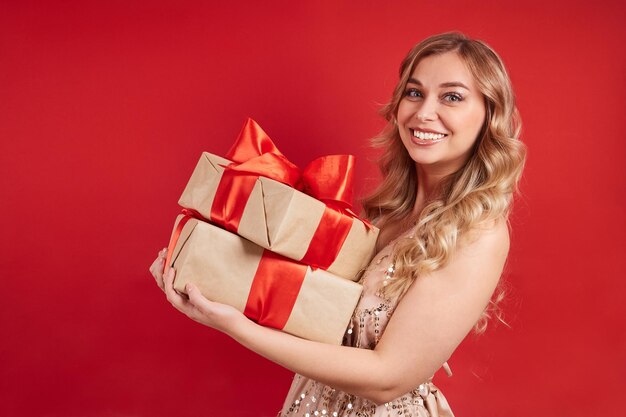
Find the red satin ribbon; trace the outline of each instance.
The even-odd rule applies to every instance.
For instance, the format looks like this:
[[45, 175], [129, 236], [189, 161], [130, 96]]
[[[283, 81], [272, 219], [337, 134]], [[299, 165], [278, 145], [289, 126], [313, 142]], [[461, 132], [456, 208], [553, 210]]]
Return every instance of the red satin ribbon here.
[[163, 273], [165, 270], [170, 264], [173, 253], [181, 233], [185, 225], [191, 217], [190, 216], [191, 212], [184, 208], [183, 213], [185, 215], [178, 223], [173, 233], [168, 246], [167, 251], [166, 260], [164, 264]]
[[[234, 162], [226, 166], [211, 208], [211, 220], [236, 233], [246, 205], [255, 183], [259, 176], [270, 178], [302, 191], [323, 202], [327, 205], [307, 252], [301, 260], [312, 266], [326, 269], [333, 263], [350, 230], [352, 223], [352, 217], [357, 217], [351, 209], [354, 157], [350, 155], [332, 155], [314, 159], [301, 174], [297, 166], [288, 161], [257, 123], [248, 118], [235, 143], [226, 156]], [[362, 220], [368, 229], [372, 227], [370, 223]]]
[[212, 221], [222, 226], [227, 230], [236, 233], [248, 200], [258, 177], [253, 175], [236, 175], [232, 170], [225, 170], [219, 183], [216, 192], [210, 215]]
[[305, 264], [325, 269], [332, 265], [345, 241], [352, 226], [352, 218], [345, 215], [341, 212], [332, 208], [326, 207], [322, 217], [304, 256], [300, 261]]
[[254, 277], [244, 311], [244, 315], [262, 325], [282, 330], [286, 324], [293, 309], [307, 271], [307, 266], [295, 262], [265, 249]]
[[303, 192], [325, 202], [333, 207], [350, 209], [353, 198], [353, 172], [355, 163], [355, 159], [353, 155], [328, 155], [316, 159], [310, 162], [302, 173], [301, 180], [297, 188]]

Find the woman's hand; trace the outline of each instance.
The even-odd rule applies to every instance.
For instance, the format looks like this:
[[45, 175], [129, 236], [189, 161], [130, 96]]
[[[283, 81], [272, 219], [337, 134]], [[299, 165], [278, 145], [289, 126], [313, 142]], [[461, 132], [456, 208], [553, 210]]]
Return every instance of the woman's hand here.
[[233, 332], [238, 324], [248, 320], [242, 313], [233, 307], [228, 305], [211, 301], [204, 297], [195, 285], [188, 283], [185, 288], [187, 295], [178, 293], [173, 286], [176, 271], [172, 268], [167, 268], [163, 273], [163, 268], [168, 249], [163, 249], [151, 266], [150, 270], [160, 288], [164, 291], [169, 302], [178, 310], [193, 320], [198, 322], [206, 326], [219, 330], [232, 336]]
[[159, 252], [157, 257], [150, 267], [149, 270], [155, 279], [158, 286], [164, 291], [163, 274], [164, 267], [167, 251], [166, 247]]

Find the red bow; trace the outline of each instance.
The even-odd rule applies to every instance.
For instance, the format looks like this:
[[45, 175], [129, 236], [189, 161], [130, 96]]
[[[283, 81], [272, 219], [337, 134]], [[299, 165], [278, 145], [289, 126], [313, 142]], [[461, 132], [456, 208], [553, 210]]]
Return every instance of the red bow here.
[[288, 160], [276, 147], [270, 138], [254, 120], [248, 118], [243, 128], [234, 144], [225, 156], [234, 162], [225, 169], [238, 172], [270, 178], [299, 190], [333, 207], [348, 210], [352, 209], [353, 174], [355, 159], [353, 155], [331, 155], [320, 157], [314, 160], [301, 172], [299, 168]]

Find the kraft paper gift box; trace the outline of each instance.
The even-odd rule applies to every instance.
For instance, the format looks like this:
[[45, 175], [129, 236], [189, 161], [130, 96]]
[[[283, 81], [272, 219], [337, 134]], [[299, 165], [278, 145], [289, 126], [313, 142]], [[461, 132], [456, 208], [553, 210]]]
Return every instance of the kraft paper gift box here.
[[233, 233], [190, 216], [178, 215], [169, 245], [167, 264], [176, 269], [174, 288], [184, 294], [186, 284], [190, 282], [195, 284], [208, 299], [230, 305], [243, 312], [248, 317], [262, 325], [275, 328], [306, 339], [331, 344], [340, 344], [362, 291], [362, 285], [333, 275], [321, 269], [313, 270], [309, 267], [271, 252]]
[[[366, 267], [373, 256], [379, 229], [353, 214], [350, 207], [353, 157], [349, 155], [335, 155], [319, 158], [311, 163], [303, 173], [282, 155], [263, 131], [255, 122], [249, 118], [228, 155], [235, 162], [204, 151], [179, 201], [181, 206], [195, 211], [204, 218], [229, 230], [267, 249], [311, 266], [321, 268], [341, 277], [356, 281], [360, 271]], [[321, 199], [317, 199], [293, 187], [298, 187]]]

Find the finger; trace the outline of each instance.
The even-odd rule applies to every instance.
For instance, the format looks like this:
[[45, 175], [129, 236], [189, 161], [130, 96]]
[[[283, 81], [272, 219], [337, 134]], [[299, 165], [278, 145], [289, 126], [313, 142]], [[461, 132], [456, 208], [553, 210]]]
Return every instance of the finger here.
[[159, 267], [161, 267], [161, 272], [164, 263], [164, 259], [160, 257], [157, 257], [153, 262], [149, 268], [151, 272], [159, 272]]
[[164, 281], [163, 277], [165, 268], [165, 262], [166, 262], [165, 258], [158, 258], [155, 268], [156, 268], [155, 278], [159, 287], [163, 290], [164, 290]]
[[152, 264], [149, 269], [150, 272], [153, 276], [158, 285], [162, 290], [163, 288], [163, 276], [162, 278], [163, 272], [162, 274], [164, 263], [165, 261], [161, 258], [157, 258]]
[[175, 274], [175, 272], [174, 268], [168, 267], [166, 266], [164, 271], [162, 275], [163, 285], [164, 283], [164, 289], [165, 289], [167, 293], [170, 289], [173, 290], [173, 282]]
[[161, 258], [165, 259], [167, 254], [167, 248], [163, 248], [160, 252], [159, 250], [158, 257]]
[[166, 294], [168, 301], [175, 307], [180, 310], [184, 305], [187, 301], [173, 288], [173, 283], [175, 275], [175, 271], [174, 268], [167, 268], [167, 270], [163, 276], [164, 286], [164, 290]]
[[163, 272], [164, 266], [164, 260], [163, 260], [158, 263], [158, 264], [156, 268], [155, 279], [157, 283], [158, 287], [164, 290]]
[[206, 298], [194, 284], [189, 283], [185, 285], [185, 290], [189, 298], [189, 302], [193, 305], [199, 310], [203, 312], [209, 311], [212, 303]]

